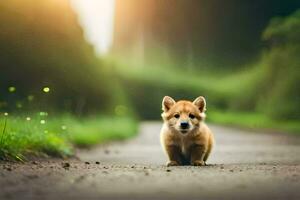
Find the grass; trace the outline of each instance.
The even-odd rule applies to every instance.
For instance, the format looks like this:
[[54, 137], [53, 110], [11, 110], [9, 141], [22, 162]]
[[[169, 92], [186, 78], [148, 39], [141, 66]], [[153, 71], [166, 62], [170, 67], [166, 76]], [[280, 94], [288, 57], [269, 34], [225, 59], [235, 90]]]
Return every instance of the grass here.
[[225, 125], [232, 126], [244, 127], [254, 129], [263, 129], [272, 131], [283, 132], [296, 133], [300, 134], [300, 126], [299, 121], [295, 120], [295, 121], [290, 120], [286, 121], [280, 120], [282, 121], [273, 120], [269, 118], [262, 114], [252, 112], [242, 112], [226, 111], [222, 111], [215, 110], [211, 111], [208, 111], [207, 116], [208, 114], [208, 121], [213, 123]]
[[26, 155], [48, 155], [52, 156], [65, 157], [73, 155], [75, 146], [85, 147], [101, 143], [105, 141], [128, 138], [136, 134], [137, 130], [137, 122], [131, 118], [113, 117], [92, 117], [81, 119], [68, 115], [63, 115], [50, 117], [46, 115], [41, 115], [38, 113], [29, 117], [25, 116], [0, 116], [0, 131], [1, 136], [0, 145], [0, 160], [14, 159], [19, 161], [26, 160]]

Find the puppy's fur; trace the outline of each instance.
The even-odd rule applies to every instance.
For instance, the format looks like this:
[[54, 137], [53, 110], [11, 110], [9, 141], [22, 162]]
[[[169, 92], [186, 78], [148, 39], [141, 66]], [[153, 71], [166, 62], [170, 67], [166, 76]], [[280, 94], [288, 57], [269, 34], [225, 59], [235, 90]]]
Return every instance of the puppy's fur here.
[[201, 96], [197, 98], [192, 102], [183, 100], [177, 102], [169, 96], [164, 96], [162, 103], [162, 107], [163, 111], [162, 116], [164, 123], [161, 132], [161, 144], [169, 159], [166, 166], [187, 165], [193, 165], [198, 166], [205, 165], [213, 146], [214, 141], [213, 134], [204, 122], [205, 117], [206, 103], [205, 99]]

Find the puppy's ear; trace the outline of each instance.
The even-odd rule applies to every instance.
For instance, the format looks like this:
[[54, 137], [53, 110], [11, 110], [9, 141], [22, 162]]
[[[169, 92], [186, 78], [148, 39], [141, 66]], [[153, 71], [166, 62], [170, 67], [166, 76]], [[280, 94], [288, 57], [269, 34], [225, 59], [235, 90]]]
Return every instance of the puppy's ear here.
[[162, 109], [164, 112], [168, 112], [166, 111], [170, 110], [171, 107], [175, 105], [175, 103], [176, 103], [174, 99], [168, 96], [166, 96], [163, 98], [162, 105]]
[[194, 100], [193, 103], [196, 107], [197, 106], [201, 113], [206, 111], [206, 102], [204, 97], [202, 96], [200, 96]]

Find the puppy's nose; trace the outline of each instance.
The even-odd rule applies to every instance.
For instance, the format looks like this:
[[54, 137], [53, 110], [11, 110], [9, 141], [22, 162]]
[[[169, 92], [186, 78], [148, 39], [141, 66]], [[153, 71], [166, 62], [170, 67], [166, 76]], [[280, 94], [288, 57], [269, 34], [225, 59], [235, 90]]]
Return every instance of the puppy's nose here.
[[187, 129], [189, 127], [189, 123], [187, 122], [181, 122], [180, 125], [182, 129]]

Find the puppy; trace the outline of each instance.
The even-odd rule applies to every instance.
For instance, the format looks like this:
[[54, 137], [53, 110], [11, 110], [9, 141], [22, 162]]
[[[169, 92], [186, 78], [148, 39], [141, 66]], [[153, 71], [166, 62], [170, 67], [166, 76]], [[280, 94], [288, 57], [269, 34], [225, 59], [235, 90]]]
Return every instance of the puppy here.
[[206, 106], [205, 98], [201, 96], [197, 98], [192, 102], [183, 100], [177, 102], [169, 96], [164, 96], [162, 103], [162, 109], [163, 111], [162, 116], [164, 123], [160, 134], [161, 144], [169, 159], [166, 166], [189, 165], [200, 166], [205, 165], [213, 146], [214, 140], [213, 135], [208, 126], [204, 123]]

